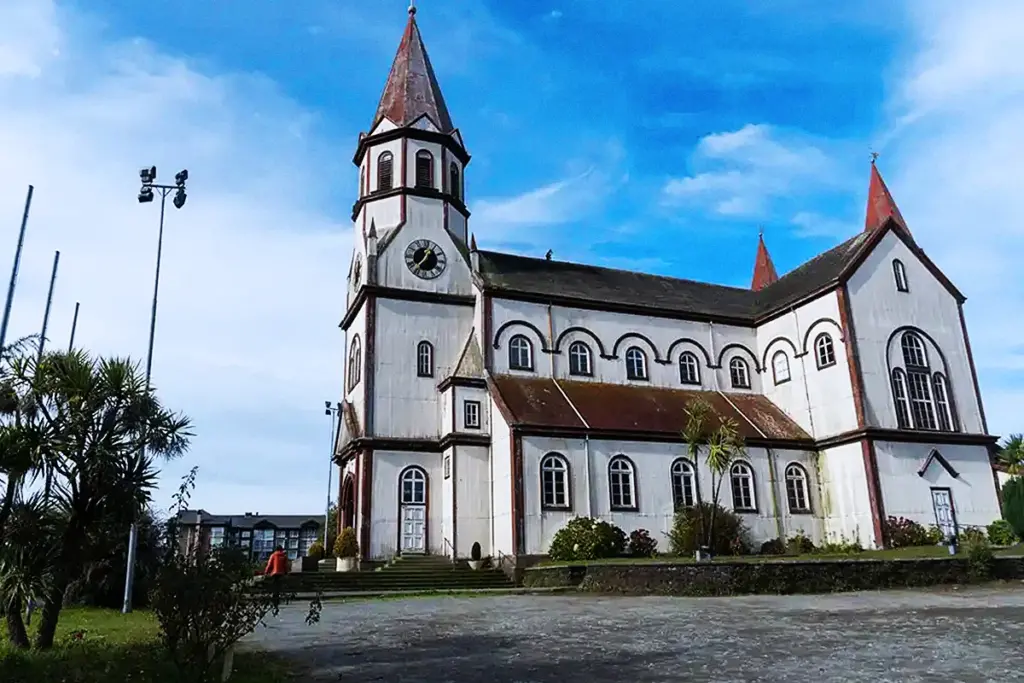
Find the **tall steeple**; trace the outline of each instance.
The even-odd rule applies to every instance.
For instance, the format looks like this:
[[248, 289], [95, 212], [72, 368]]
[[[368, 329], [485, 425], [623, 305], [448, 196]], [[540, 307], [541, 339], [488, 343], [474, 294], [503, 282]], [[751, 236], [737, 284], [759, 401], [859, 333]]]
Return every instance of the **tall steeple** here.
[[772, 260], [763, 239], [763, 233], [760, 233], [758, 247], [755, 259], [755, 263], [751, 287], [752, 290], [758, 291], [777, 281], [778, 276]]
[[408, 21], [371, 127], [371, 132], [385, 117], [399, 127], [409, 126], [422, 116], [426, 116], [441, 133], [452, 133], [454, 128], [415, 19], [416, 9], [410, 5]]
[[874, 157], [871, 162], [871, 168], [866, 212], [865, 233], [883, 226], [887, 219], [891, 217], [906, 230], [907, 226], [900, 212], [879, 171], [878, 171]]

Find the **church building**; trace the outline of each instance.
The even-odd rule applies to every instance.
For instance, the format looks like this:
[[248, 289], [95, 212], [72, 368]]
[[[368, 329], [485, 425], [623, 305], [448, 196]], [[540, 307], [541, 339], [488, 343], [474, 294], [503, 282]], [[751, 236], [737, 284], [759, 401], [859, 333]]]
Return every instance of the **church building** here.
[[739, 425], [747, 451], [728, 471], [720, 503], [742, 516], [755, 542], [802, 533], [814, 541], [858, 539], [865, 548], [884, 546], [886, 517], [904, 517], [948, 531], [987, 524], [1001, 516], [990, 452], [997, 438], [989, 435], [963, 313], [964, 296], [915, 241], [875, 165], [871, 164], [865, 230], [780, 277], [762, 238], [757, 246], [752, 283], [748, 289], [479, 249], [470, 231], [465, 187], [471, 157], [445, 103], [412, 10], [369, 132], [360, 134], [353, 161], [359, 168], [358, 196], [353, 207], [354, 243], [347, 283], [344, 390], [334, 456], [339, 469], [340, 525], [355, 527], [364, 559], [381, 559], [412, 552], [465, 557], [476, 542], [487, 557], [546, 554], [554, 534], [574, 516], [597, 516], [627, 531], [646, 528], [665, 550], [675, 508], [706, 497], [712, 483], [703, 458], [688, 460], [681, 435], [689, 402], [698, 396]]

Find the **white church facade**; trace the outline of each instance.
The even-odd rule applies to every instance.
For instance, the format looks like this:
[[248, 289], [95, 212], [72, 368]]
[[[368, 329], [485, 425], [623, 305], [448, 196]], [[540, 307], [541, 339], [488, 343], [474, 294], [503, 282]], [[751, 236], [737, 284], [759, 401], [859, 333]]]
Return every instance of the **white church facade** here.
[[986, 525], [1001, 516], [990, 452], [997, 439], [988, 433], [963, 314], [964, 297], [917, 245], [875, 166], [871, 166], [866, 230], [779, 278], [762, 240], [758, 247], [753, 285], [746, 289], [481, 250], [469, 233], [464, 184], [470, 156], [447, 110], [412, 12], [369, 134], [361, 134], [354, 160], [359, 168], [359, 194], [352, 211], [355, 235], [342, 328], [346, 339], [345, 386], [336, 444], [341, 525], [355, 527], [364, 558], [379, 559], [406, 552], [466, 556], [475, 542], [491, 557], [545, 554], [555, 532], [575, 515], [600, 516], [627, 531], [647, 528], [665, 549], [674, 509], [710, 489], [710, 476], [703, 461], [689, 462], [681, 436], [688, 401], [700, 396], [739, 425], [748, 447], [723, 487], [722, 504], [742, 515], [756, 542], [802, 532], [815, 541], [857, 538], [866, 548], [884, 545], [884, 518], [895, 515], [948, 528]]

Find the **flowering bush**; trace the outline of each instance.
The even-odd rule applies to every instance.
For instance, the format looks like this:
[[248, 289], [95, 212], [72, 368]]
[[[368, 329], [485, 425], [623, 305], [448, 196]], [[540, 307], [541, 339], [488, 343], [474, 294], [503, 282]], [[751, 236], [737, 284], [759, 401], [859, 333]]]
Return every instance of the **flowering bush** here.
[[814, 553], [816, 549], [814, 544], [807, 536], [800, 532], [788, 539], [786, 545], [787, 553], [795, 555], [802, 555]]
[[985, 545], [989, 544], [985, 529], [977, 527], [968, 527], [959, 528], [958, 540], [961, 545], [966, 545], [973, 542], [985, 541]]
[[[700, 515], [703, 514], [705, 528], [710, 528], [711, 512], [714, 507], [711, 503], [705, 502], [699, 506], [680, 508], [675, 514], [672, 530], [668, 533], [671, 553], [678, 555], [691, 555], [704, 544]], [[714, 514], [714, 535], [710, 549], [713, 555], [736, 555], [747, 554], [750, 550], [749, 531], [737, 514], [718, 506]]]
[[1000, 519], [990, 524], [987, 528], [988, 539], [992, 545], [1008, 546], [1017, 543], [1018, 539], [1009, 523], [1005, 520]]
[[907, 518], [890, 516], [885, 523], [885, 531], [890, 547], [897, 548], [932, 545], [928, 532], [922, 525]]
[[656, 554], [657, 542], [646, 529], [637, 529], [629, 534], [628, 551], [630, 555], [640, 557], [652, 557]]
[[947, 540], [943, 531], [938, 525], [933, 524], [928, 527], [927, 533], [927, 545], [939, 545], [944, 544]]
[[562, 561], [589, 560], [620, 556], [626, 548], [626, 535], [620, 528], [598, 519], [587, 517], [575, 517], [562, 528], [557, 531], [551, 543], [548, 554], [551, 559]]

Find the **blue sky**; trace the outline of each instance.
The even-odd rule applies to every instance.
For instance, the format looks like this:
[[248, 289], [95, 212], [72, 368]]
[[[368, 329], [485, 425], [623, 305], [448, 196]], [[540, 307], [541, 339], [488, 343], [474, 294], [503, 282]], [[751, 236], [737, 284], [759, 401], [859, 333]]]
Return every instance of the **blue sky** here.
[[[870, 151], [880, 151], [879, 165], [916, 238], [968, 296], [967, 313], [992, 431], [1022, 430], [1018, 412], [1024, 386], [1024, 347], [1020, 314], [1024, 291], [1013, 257], [1024, 244], [1024, 202], [1017, 181], [1024, 173], [1024, 6], [1008, 1], [819, 3], [806, 0], [625, 3], [427, 0], [416, 15], [453, 118], [474, 157], [466, 178], [472, 229], [483, 247], [575, 260], [748, 286], [759, 228], [782, 272], [862, 229]], [[0, 214], [15, 228], [28, 182], [38, 188], [13, 321], [18, 334], [37, 329], [54, 248], [63, 251], [52, 334], [65, 339], [76, 299], [83, 302], [79, 338], [89, 349], [144, 357], [156, 211], [133, 203], [138, 166], [156, 162], [165, 180], [183, 165], [190, 169], [192, 193], [184, 211], [170, 213], [153, 379], [168, 403], [194, 416], [199, 436], [188, 459], [167, 468], [168, 483], [199, 463], [197, 503], [216, 511], [310, 512], [322, 506], [330, 434], [321, 402], [339, 393], [343, 352], [339, 330], [356, 179], [351, 160], [357, 134], [369, 125], [406, 19], [403, 0], [251, 0], [247, 1], [7, 0], [0, 13]]]

